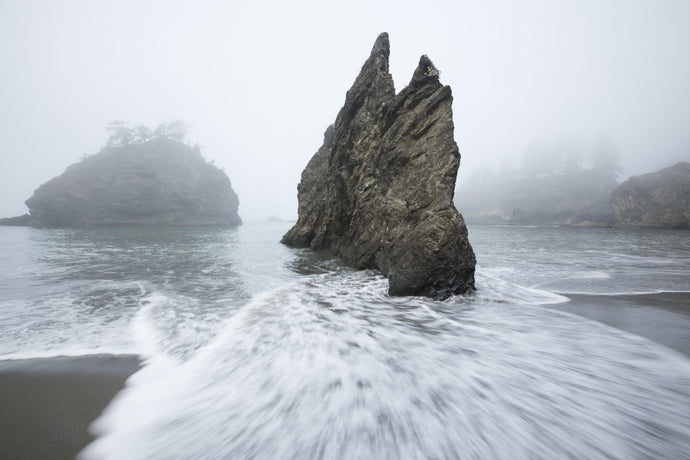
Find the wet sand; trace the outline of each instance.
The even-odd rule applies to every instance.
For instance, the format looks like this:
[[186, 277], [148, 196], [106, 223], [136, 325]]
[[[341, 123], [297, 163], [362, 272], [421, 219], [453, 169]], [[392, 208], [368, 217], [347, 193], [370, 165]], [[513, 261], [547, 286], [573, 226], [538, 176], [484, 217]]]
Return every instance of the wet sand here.
[[572, 300], [566, 303], [546, 306], [549, 308], [576, 314], [649, 339], [690, 356], [690, 292], [675, 293], [667, 292], [655, 294], [627, 295], [604, 296], [600, 295], [563, 294]]
[[140, 362], [136, 356], [99, 355], [83, 357], [63, 357], [39, 359], [0, 361], [0, 459], [73, 459], [93, 438], [88, 431], [88, 427], [100, 414], [115, 394], [123, 388], [127, 378], [139, 368]]

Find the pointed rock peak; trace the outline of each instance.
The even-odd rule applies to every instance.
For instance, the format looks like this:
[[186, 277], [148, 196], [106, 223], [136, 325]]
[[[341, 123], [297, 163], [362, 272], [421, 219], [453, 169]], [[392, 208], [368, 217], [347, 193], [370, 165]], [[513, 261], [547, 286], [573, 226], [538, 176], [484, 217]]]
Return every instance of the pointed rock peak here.
[[439, 80], [440, 71], [436, 68], [432, 62], [426, 55], [421, 55], [418, 66], [413, 75], [410, 85], [422, 83], [430, 80], [437, 81]]
[[375, 42], [371, 52], [371, 56], [382, 54], [388, 59], [389, 58], [390, 50], [389, 36], [387, 32], [382, 32], [377, 38]]
[[377, 38], [372, 49], [368, 62], [374, 61], [379, 65], [379, 69], [388, 72], [388, 67], [390, 52], [390, 46], [388, 33], [382, 32]]

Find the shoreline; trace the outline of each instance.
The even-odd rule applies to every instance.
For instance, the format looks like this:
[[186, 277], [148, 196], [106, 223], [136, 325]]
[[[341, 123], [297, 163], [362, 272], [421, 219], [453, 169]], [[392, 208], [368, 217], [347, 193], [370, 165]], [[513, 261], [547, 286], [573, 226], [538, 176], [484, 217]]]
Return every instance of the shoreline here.
[[[0, 458], [21, 460], [38, 458], [73, 459], [94, 439], [88, 428], [98, 418], [115, 395], [122, 389], [130, 376], [142, 367], [141, 358], [135, 355], [88, 355], [86, 356], [40, 358], [0, 361]], [[588, 318], [646, 338], [690, 357], [690, 292], [673, 293], [668, 292], [659, 294], [621, 295], [565, 294], [571, 302], [541, 306]]]
[[648, 339], [654, 342], [661, 344], [690, 357], [690, 292], [659, 292], [661, 293], [639, 294], [601, 295], [591, 294], [558, 294], [569, 298], [570, 302], [558, 304], [544, 305], [545, 308], [566, 312], [594, 320]]
[[89, 431], [89, 426], [102, 412], [116, 394], [123, 388], [128, 377], [141, 368], [141, 359], [135, 355], [90, 355], [74, 357], [56, 357], [0, 361], [0, 458], [13, 459], [74, 459], [79, 452], [95, 438]]

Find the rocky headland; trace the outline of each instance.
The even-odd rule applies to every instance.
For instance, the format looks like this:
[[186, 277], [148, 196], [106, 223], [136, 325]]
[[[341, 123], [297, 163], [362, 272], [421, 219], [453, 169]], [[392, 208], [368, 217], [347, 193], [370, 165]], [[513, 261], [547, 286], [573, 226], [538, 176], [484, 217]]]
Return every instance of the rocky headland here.
[[389, 38], [384, 32], [378, 37], [370, 54], [350, 90], [334, 124], [326, 130], [323, 144], [304, 169], [298, 188], [298, 222], [282, 237], [283, 244], [332, 253], [356, 268], [379, 269], [389, 280], [389, 294], [394, 295], [420, 295], [441, 298], [464, 293], [474, 288], [475, 259], [463, 218], [452, 203], [460, 155], [454, 136], [451, 89], [439, 82], [439, 72], [428, 57], [422, 56], [408, 86], [396, 95], [393, 80], [389, 72]]
[[622, 227], [679, 228], [690, 228], [690, 163], [682, 162], [671, 167], [663, 169], [657, 172], [631, 177], [620, 185], [611, 195], [611, 203], [615, 217], [615, 225]]
[[40, 186], [26, 202], [31, 214], [9, 223], [48, 226], [146, 225], [238, 225], [242, 223], [237, 211], [239, 202], [228, 177], [222, 170], [206, 161], [198, 150], [177, 140], [164, 137], [156, 137], [140, 143], [106, 147], [96, 154], [89, 156], [68, 167], [64, 173]]

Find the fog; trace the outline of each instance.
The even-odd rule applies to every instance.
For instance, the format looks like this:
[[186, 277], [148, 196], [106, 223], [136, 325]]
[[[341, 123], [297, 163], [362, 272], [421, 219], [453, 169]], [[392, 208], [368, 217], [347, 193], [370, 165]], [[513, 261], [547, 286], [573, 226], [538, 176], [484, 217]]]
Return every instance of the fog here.
[[459, 181], [490, 166], [517, 165], [529, 145], [566, 141], [586, 147], [604, 136], [614, 142], [620, 155], [623, 178], [690, 160], [690, 1], [534, 1], [516, 2], [401, 1], [295, 2], [171, 1], [0, 1], [0, 218], [27, 213], [24, 202], [40, 184], [59, 174], [86, 153], [96, 153], [107, 141], [106, 125], [115, 119], [154, 127], [163, 121], [181, 119], [189, 123], [189, 142], [201, 144], [204, 155], [226, 170], [240, 199], [240, 215], [246, 220], [297, 217], [296, 187], [302, 170], [322, 141], [325, 128], [332, 122], [379, 32], [388, 31], [391, 41], [391, 70], [398, 92], [409, 82], [420, 55], [427, 54], [441, 71], [441, 81], [452, 87], [456, 139], [463, 156]]

